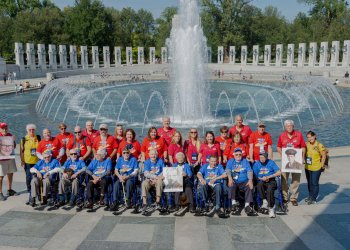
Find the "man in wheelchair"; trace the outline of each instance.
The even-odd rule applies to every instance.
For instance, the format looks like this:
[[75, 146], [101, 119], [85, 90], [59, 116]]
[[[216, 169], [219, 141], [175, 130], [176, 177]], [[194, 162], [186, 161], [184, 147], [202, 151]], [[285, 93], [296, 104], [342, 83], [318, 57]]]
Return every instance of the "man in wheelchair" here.
[[260, 199], [262, 199], [262, 205], [259, 210], [261, 212], [267, 214], [268, 212], [270, 218], [276, 218], [275, 209], [275, 198], [274, 193], [277, 188], [277, 184], [275, 178], [276, 177], [281, 175], [280, 169], [277, 165], [273, 160], [268, 159], [268, 152], [263, 152], [265, 153], [260, 153], [259, 160], [254, 163], [253, 168], [254, 175], [257, 181], [257, 189]]
[[[42, 153], [43, 159], [37, 162], [30, 170], [33, 175], [31, 182], [31, 196], [32, 198], [31, 203], [32, 207], [36, 207], [36, 202], [37, 194], [41, 195], [41, 205], [47, 205], [47, 201], [48, 195], [50, 191], [52, 182], [54, 181], [57, 176], [56, 174], [60, 171], [60, 165], [58, 161], [52, 157], [51, 153], [47, 152]], [[51, 192], [51, 198], [55, 199], [55, 194]]]

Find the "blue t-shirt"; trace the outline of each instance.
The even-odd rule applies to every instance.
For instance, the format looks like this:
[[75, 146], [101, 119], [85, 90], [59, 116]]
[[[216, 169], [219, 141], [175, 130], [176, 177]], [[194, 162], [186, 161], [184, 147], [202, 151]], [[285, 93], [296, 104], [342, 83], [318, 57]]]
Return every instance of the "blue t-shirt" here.
[[88, 170], [92, 172], [95, 176], [99, 177], [105, 174], [106, 172], [111, 170], [112, 168], [112, 163], [110, 158], [106, 159], [101, 162], [95, 159], [96, 160], [91, 161], [91, 162], [88, 167]]
[[48, 172], [56, 168], [60, 168], [60, 165], [58, 160], [52, 158], [50, 162], [48, 163], [45, 162], [45, 160], [41, 160], [35, 164], [34, 168], [39, 171], [42, 175], [44, 175]]
[[226, 165], [226, 170], [229, 170], [233, 179], [236, 183], [243, 183], [248, 181], [248, 173], [252, 171], [250, 164], [246, 159], [242, 159], [242, 160], [238, 162], [234, 159], [236, 158], [233, 158], [229, 160]]
[[[191, 178], [193, 174], [191, 169], [189, 165], [190, 164], [184, 163], [182, 166], [183, 172], [185, 172], [188, 177]], [[179, 165], [179, 163], [176, 163], [172, 166], [174, 167], [178, 167]]]
[[253, 166], [253, 170], [254, 174], [257, 179], [261, 178], [265, 176], [269, 176], [274, 174], [278, 171], [281, 170], [273, 160], [267, 160], [267, 162], [264, 166], [260, 161], [256, 161]]
[[[225, 173], [225, 171], [222, 165], [220, 164], [213, 168], [211, 168], [209, 163], [202, 166], [199, 172], [201, 173], [203, 177], [206, 181], [207, 184], [213, 179], [219, 176], [220, 176]], [[223, 180], [221, 178], [220, 180], [216, 180], [215, 183], [216, 184], [222, 183]]]
[[120, 157], [117, 161], [116, 165], [116, 169], [119, 171], [120, 175], [124, 176], [128, 176], [134, 172], [134, 170], [138, 169], [138, 165], [137, 161], [135, 157], [130, 156], [129, 160], [127, 161], [125, 161], [123, 157]]
[[72, 159], [69, 159], [64, 163], [63, 168], [66, 169], [72, 169], [74, 172], [75, 173], [79, 172], [81, 170], [86, 166], [85, 162], [81, 160], [77, 160], [73, 162]]
[[149, 171], [151, 175], [152, 174], [153, 174], [157, 176], [161, 175], [163, 171], [164, 165], [163, 159], [157, 158], [156, 162], [152, 162], [151, 159], [147, 159], [144, 163], [144, 171]]

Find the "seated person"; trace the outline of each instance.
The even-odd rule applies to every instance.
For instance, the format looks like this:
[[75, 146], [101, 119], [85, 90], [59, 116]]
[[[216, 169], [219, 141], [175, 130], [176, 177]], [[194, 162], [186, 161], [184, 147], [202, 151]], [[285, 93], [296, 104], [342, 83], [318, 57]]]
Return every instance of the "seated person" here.
[[[115, 174], [118, 179], [114, 182], [113, 197], [113, 203], [110, 209], [112, 211], [116, 211], [118, 208], [118, 204], [121, 193], [120, 189], [121, 185], [125, 185], [125, 192], [126, 192], [125, 196], [126, 200], [124, 201], [127, 208], [130, 208], [131, 202], [130, 204], [132, 193], [133, 195], [133, 189], [135, 185], [136, 178], [138, 174], [138, 166], [137, 159], [131, 155], [129, 148], [125, 147], [122, 152], [122, 157], [118, 158], [115, 169]], [[123, 190], [124, 193], [124, 187]]]
[[[40, 194], [40, 189], [39, 185], [42, 185], [42, 191], [41, 195], [42, 201], [42, 205], [47, 205], [47, 198], [49, 191], [51, 187], [51, 183], [50, 176], [52, 176], [60, 171], [60, 165], [58, 160], [54, 159], [50, 153], [43, 153], [43, 160], [38, 161], [29, 171], [34, 175], [31, 181], [31, 195], [32, 199], [31, 204], [33, 207], [36, 206], [35, 200], [38, 194]], [[55, 194], [51, 194], [52, 198]]]
[[64, 163], [63, 168], [63, 173], [60, 180], [59, 185], [60, 206], [64, 204], [64, 195], [66, 192], [68, 186], [71, 186], [71, 192], [70, 205], [73, 206], [77, 197], [79, 190], [79, 176], [84, 173], [85, 173], [86, 169], [86, 166], [84, 161], [78, 159], [78, 154], [76, 150], [77, 149], [71, 149], [69, 152], [70, 158]]
[[269, 217], [274, 219], [275, 215], [275, 201], [274, 192], [277, 188], [277, 184], [275, 178], [276, 177], [281, 175], [281, 172], [279, 168], [273, 160], [268, 159], [268, 153], [266, 152], [264, 153], [260, 153], [259, 160], [254, 163], [253, 168], [254, 175], [257, 180], [257, 190], [260, 196], [263, 200], [262, 209], [269, 209]]
[[175, 155], [175, 156], [177, 163], [174, 164], [173, 167], [182, 167], [183, 173], [183, 185], [184, 191], [182, 192], [175, 192], [175, 210], [178, 211], [180, 206], [180, 198], [184, 193], [189, 205], [189, 211], [193, 213], [194, 212], [193, 199], [193, 185], [192, 176], [193, 176], [191, 168], [186, 162], [185, 164], [185, 157], [184, 153], [180, 152]]
[[145, 179], [142, 183], [142, 189], [143, 207], [142, 211], [144, 215], [146, 213], [147, 201], [148, 194], [151, 187], [155, 187], [156, 189], [156, 199], [155, 208], [158, 209], [160, 208], [160, 200], [163, 190], [164, 183], [163, 182], [164, 177], [162, 176], [164, 165], [165, 167], [164, 162], [161, 158], [158, 157], [158, 153], [156, 149], [151, 149], [149, 152], [149, 156], [150, 158], [145, 161], [144, 164], [144, 175]]
[[228, 185], [230, 192], [229, 191], [232, 201], [232, 210], [234, 215], [239, 215], [239, 212], [237, 204], [237, 188], [240, 190], [245, 192], [245, 211], [247, 215], [251, 215], [255, 214], [254, 210], [250, 205], [253, 201], [253, 172], [248, 161], [249, 160], [244, 159], [242, 155], [242, 149], [236, 148], [234, 151], [234, 158], [230, 159], [227, 163], [226, 168], [228, 179]]
[[100, 205], [102, 206], [105, 204], [104, 201], [105, 194], [108, 186], [107, 179], [103, 177], [105, 177], [111, 173], [112, 166], [112, 162], [110, 158], [106, 158], [106, 151], [103, 149], [99, 149], [96, 153], [95, 159], [91, 161], [86, 171], [87, 174], [92, 177], [87, 186], [87, 190], [88, 202], [85, 207], [89, 209], [93, 209], [94, 189], [101, 186], [100, 201]]
[[[216, 211], [220, 217], [222, 215], [225, 213], [221, 209], [221, 203], [220, 205], [222, 190], [221, 183], [222, 185], [222, 179], [226, 178], [227, 176], [221, 164], [218, 164], [218, 157], [215, 155], [211, 155], [209, 158], [209, 163], [203, 165], [197, 174], [197, 176], [200, 182], [199, 185], [199, 189], [205, 202], [206, 211], [208, 212], [207, 216], [213, 216]], [[208, 191], [215, 194], [215, 205], [209, 213]]]

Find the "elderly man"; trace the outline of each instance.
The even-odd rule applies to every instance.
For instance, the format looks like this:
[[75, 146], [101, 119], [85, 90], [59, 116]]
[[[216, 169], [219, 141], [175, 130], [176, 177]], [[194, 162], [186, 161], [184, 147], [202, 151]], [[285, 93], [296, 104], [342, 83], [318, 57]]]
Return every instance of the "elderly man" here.
[[247, 144], [249, 139], [250, 134], [251, 136], [252, 131], [248, 125], [244, 125], [243, 122], [243, 117], [240, 115], [236, 115], [235, 118], [235, 125], [231, 127], [229, 131], [231, 136], [237, 131], [241, 134], [242, 138], [242, 142]]
[[[279, 136], [277, 144], [277, 150], [282, 158], [282, 148], [302, 148], [302, 159], [304, 159], [306, 145], [303, 137], [301, 132], [294, 130], [294, 122], [291, 120], [286, 120], [284, 123], [285, 131]], [[301, 173], [291, 173], [292, 177], [291, 191], [291, 195], [290, 200], [293, 206], [299, 206], [297, 201], [299, 193], [299, 189]], [[281, 180], [283, 195], [283, 199], [286, 204], [288, 201], [288, 193], [289, 189], [288, 185], [289, 173], [285, 172], [286, 173], [282, 173], [282, 180]]]
[[[34, 176], [31, 181], [31, 195], [32, 199], [31, 204], [33, 207], [36, 206], [35, 200], [38, 194], [40, 194], [42, 200], [41, 205], [47, 205], [47, 197], [49, 193], [51, 186], [53, 180], [55, 176], [55, 174], [60, 172], [60, 165], [58, 160], [52, 158], [52, 155], [49, 153], [45, 153], [41, 156], [43, 156], [43, 160], [38, 161], [35, 166], [30, 169], [30, 171]], [[55, 195], [55, 193], [51, 193], [52, 199]], [[39, 191], [42, 190], [42, 192]]]
[[170, 145], [172, 137], [177, 129], [170, 127], [170, 118], [168, 117], [163, 117], [162, 120], [163, 127], [157, 129], [157, 134], [164, 139], [168, 147]]
[[64, 154], [64, 149], [61, 145], [60, 141], [56, 139], [57, 138], [51, 136], [51, 131], [48, 129], [46, 127], [43, 131], [43, 137], [41, 141], [40, 141], [36, 150], [36, 154], [38, 158], [39, 159], [43, 159], [43, 155], [44, 153], [48, 153], [52, 155], [52, 157], [58, 159], [56, 160], [60, 160]]
[[272, 154], [272, 139], [270, 134], [265, 131], [265, 123], [263, 122], [259, 122], [257, 131], [253, 132], [250, 136], [249, 139], [249, 157], [250, 161], [254, 163], [254, 162], [260, 160], [259, 156], [262, 152], [263, 153], [267, 152], [268, 154], [269, 159], [272, 159], [273, 155]]
[[117, 152], [118, 146], [116, 139], [111, 135], [108, 134], [108, 125], [106, 124], [101, 124], [99, 127], [100, 131], [100, 135], [95, 138], [92, 148], [95, 158], [96, 156], [96, 152], [99, 150], [104, 150], [108, 158], [113, 159], [115, 158]]
[[91, 143], [93, 144], [95, 138], [100, 135], [99, 131], [94, 129], [93, 122], [89, 120], [86, 123], [86, 128], [82, 133], [82, 135], [89, 138]]
[[[3, 178], [7, 175], [8, 179], [8, 188], [7, 195], [10, 196], [17, 195], [17, 194], [12, 188], [13, 177], [13, 173], [18, 171], [17, 170], [15, 160], [16, 159], [3, 159], [5, 160], [0, 160], [0, 201], [2, 201], [6, 200], [6, 199], [3, 194], [2, 189]], [[6, 153], [4, 154], [9, 154], [6, 152], [10, 150], [12, 151], [16, 145], [12, 134], [8, 132], [8, 126], [6, 123], [2, 122], [1, 124], [0, 122], [0, 136], [6, 136], [10, 138], [11, 142], [7, 145], [2, 145], [2, 147]], [[8, 146], [11, 145], [11, 147]]]
[[84, 161], [88, 164], [90, 162], [87, 162], [90, 158], [90, 157], [92, 150], [91, 146], [91, 142], [89, 138], [82, 135], [82, 131], [80, 126], [76, 126], [74, 129], [74, 138], [67, 143], [67, 156], [69, 156], [69, 150], [74, 149], [78, 155], [78, 159]]

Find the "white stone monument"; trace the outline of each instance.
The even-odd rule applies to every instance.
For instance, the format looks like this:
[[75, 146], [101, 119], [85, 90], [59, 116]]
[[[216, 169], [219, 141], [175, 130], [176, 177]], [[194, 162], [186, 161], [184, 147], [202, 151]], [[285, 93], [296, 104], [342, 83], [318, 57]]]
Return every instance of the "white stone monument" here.
[[229, 63], [231, 64], [235, 64], [236, 57], [236, 53], [235, 46], [230, 46], [229, 49]]
[[252, 65], [257, 66], [259, 62], [259, 45], [253, 45], [253, 60]]
[[293, 67], [294, 63], [294, 51], [295, 45], [293, 44], [288, 44], [287, 53], [287, 67]]
[[149, 63], [151, 64], [155, 64], [155, 52], [156, 54], [155, 49], [155, 47], [150, 47], [149, 50]]
[[46, 53], [45, 44], [38, 44], [38, 52], [37, 50], [38, 58], [38, 65], [42, 70], [46, 70], [47, 66], [46, 61]]
[[306, 56], [306, 43], [299, 43], [298, 52], [298, 67], [304, 67], [305, 60]]
[[83, 69], [88, 69], [88, 51], [87, 46], [81, 46], [81, 65]]
[[247, 46], [245, 45], [243, 46], [241, 46], [241, 65], [243, 66], [247, 65], [247, 59], [248, 53]]
[[162, 47], [161, 50], [161, 59], [162, 63], [167, 63], [168, 61], [168, 54], [167, 47]]
[[92, 46], [92, 60], [93, 68], [95, 69], [99, 68], [99, 50], [98, 46]]
[[121, 65], [121, 48], [119, 47], [114, 47], [115, 64], [116, 67]]
[[314, 67], [317, 61], [317, 43], [315, 42], [311, 42], [309, 46], [308, 52], [309, 56], [309, 60], [308, 65], [310, 67]]
[[25, 67], [24, 62], [24, 55], [23, 44], [18, 42], [16, 42], [15, 45], [15, 53], [16, 65], [18, 65], [20, 69], [20, 71], [24, 70]]
[[207, 47], [207, 61], [208, 63], [212, 63], [212, 48], [211, 47]]
[[283, 58], [283, 44], [277, 44], [276, 47], [276, 54], [275, 65], [276, 67], [280, 67], [282, 66]]
[[343, 51], [342, 66], [344, 67], [348, 67], [350, 60], [350, 40], [345, 40], [343, 44], [342, 53]]
[[132, 51], [132, 47], [126, 47], [126, 63], [127, 65], [131, 65], [133, 64]]
[[76, 69], [78, 68], [77, 57], [77, 50], [76, 46], [72, 45], [70, 45], [70, 65], [71, 69]]
[[66, 45], [59, 45], [59, 52], [60, 66], [61, 70], [63, 70], [67, 69], [67, 52]]
[[51, 70], [57, 70], [57, 54], [56, 45], [50, 44], [49, 45], [49, 52], [48, 50], [49, 56], [49, 66]]
[[224, 60], [224, 47], [222, 46], [218, 46], [218, 60], [217, 58], [218, 64], [223, 64]]
[[32, 70], [36, 70], [35, 53], [34, 44], [32, 43], [27, 43], [26, 46], [27, 62], [27, 66]]
[[321, 67], [325, 67], [327, 65], [328, 59], [328, 42], [321, 42], [319, 52], [320, 59], [319, 60], [319, 66]]
[[104, 68], [109, 68], [110, 66], [110, 50], [109, 46], [103, 46], [103, 56]]
[[335, 67], [338, 66], [339, 60], [339, 49], [340, 45], [339, 41], [332, 41], [331, 54], [331, 67]]
[[270, 66], [271, 58], [271, 45], [265, 45], [264, 54], [264, 65], [266, 66]]
[[138, 47], [138, 65], [143, 65], [144, 63], [144, 47]]

